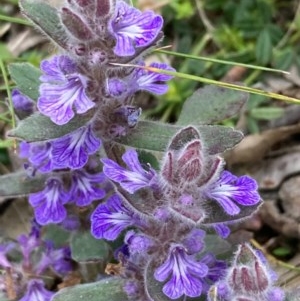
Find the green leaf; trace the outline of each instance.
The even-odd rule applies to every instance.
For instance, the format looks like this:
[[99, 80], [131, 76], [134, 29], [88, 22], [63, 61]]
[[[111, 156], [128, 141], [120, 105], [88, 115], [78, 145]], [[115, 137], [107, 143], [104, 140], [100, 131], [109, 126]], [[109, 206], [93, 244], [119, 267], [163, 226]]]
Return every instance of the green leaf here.
[[217, 256], [226, 255], [224, 254], [228, 255], [230, 252], [232, 256], [232, 251], [233, 246], [228, 242], [220, 237], [219, 235], [213, 234], [206, 234], [204, 239], [205, 243], [205, 252], [208, 253], [212, 253]]
[[13, 140], [4, 140], [0, 139], [0, 148], [8, 148], [13, 146], [14, 142]]
[[284, 246], [286, 247], [279, 247], [273, 250], [272, 253], [274, 255], [278, 257], [285, 257], [291, 255], [292, 251], [290, 247]]
[[247, 103], [247, 111], [249, 111], [254, 108], [259, 106], [264, 103], [268, 101], [268, 98], [264, 96], [261, 95], [251, 94]]
[[263, 65], [265, 65], [269, 63], [272, 57], [272, 43], [270, 34], [268, 30], [269, 29], [265, 29], [261, 31], [258, 37], [256, 47], [256, 58], [259, 63]]
[[138, 154], [139, 160], [142, 164], [149, 165], [149, 163], [151, 167], [157, 170], [159, 170], [159, 162], [157, 158], [155, 157], [153, 153], [144, 151], [142, 150], [138, 150]]
[[54, 139], [65, 135], [77, 129], [86, 124], [90, 117], [80, 115], [75, 116], [68, 124], [60, 126], [52, 122], [48, 117], [43, 115], [39, 113], [36, 113], [19, 122], [18, 126], [14, 129], [8, 132], [8, 136], [24, 140], [28, 141], [26, 142], [42, 141], [50, 139]]
[[33, 177], [29, 177], [25, 171], [20, 172], [12, 173], [11, 174], [0, 176], [0, 196], [6, 198], [17, 197], [27, 195], [33, 192], [39, 191], [43, 189], [46, 178], [46, 176], [42, 175]]
[[72, 233], [55, 224], [49, 224], [43, 228], [43, 238], [44, 240], [48, 240], [53, 242], [55, 247], [58, 248], [64, 246], [69, 243], [70, 235]]
[[83, 262], [95, 260], [107, 261], [111, 255], [111, 250], [109, 245], [103, 240], [96, 239], [90, 234], [90, 230], [85, 232], [75, 232], [71, 239], [71, 245], [70, 243], [72, 257], [75, 261], [79, 262]]
[[[40, 141], [58, 138], [71, 132], [86, 124], [89, 119], [90, 121], [90, 113], [84, 115], [78, 115], [69, 122], [68, 124], [61, 126], [55, 124], [47, 117], [39, 113], [36, 113], [21, 121], [15, 129], [9, 131], [8, 136], [25, 140], [29, 142]], [[132, 130], [128, 136], [116, 140], [116, 142], [137, 148], [163, 152], [166, 148], [172, 136], [182, 128], [182, 127], [150, 121], [140, 121], [136, 127]], [[196, 127], [199, 130], [201, 138], [205, 141], [205, 146], [210, 154], [222, 153], [226, 150], [231, 148], [241, 141], [243, 137], [242, 133], [227, 127], [221, 126], [200, 125]]]
[[11, 58], [12, 58], [12, 54], [11, 53], [7, 47], [7, 45], [3, 43], [0, 43], [0, 58], [1, 60], [5, 60]]
[[284, 110], [283, 108], [275, 107], [260, 107], [258, 108], [253, 108], [250, 112], [250, 116], [255, 119], [260, 120], [270, 120], [282, 117]]
[[114, 277], [110, 277], [112, 278], [107, 278], [97, 282], [69, 287], [61, 290], [51, 298], [52, 301], [85, 301], [128, 301], [127, 297], [122, 288], [124, 283], [122, 279]]
[[[140, 121], [128, 136], [116, 140], [116, 142], [136, 148], [164, 152], [170, 140], [182, 127], [169, 124], [165, 124], [149, 121]], [[205, 146], [210, 155], [224, 152], [226, 150], [231, 148], [241, 141], [244, 135], [240, 131], [236, 131], [228, 127], [211, 125], [201, 125], [196, 127], [200, 133], [200, 137], [204, 142]]]
[[247, 93], [210, 85], [200, 89], [194, 92], [193, 95], [186, 100], [183, 106], [182, 111], [178, 119], [177, 124], [181, 125], [198, 124], [212, 124], [229, 118], [237, 114], [248, 99], [248, 95]]
[[37, 100], [39, 96], [39, 88], [40, 82], [39, 78], [41, 75], [41, 71], [37, 68], [30, 64], [26, 63], [12, 63], [14, 64], [10, 64], [8, 68], [11, 76], [13, 80], [16, 84], [21, 92], [26, 95], [33, 100]]
[[66, 49], [67, 48], [68, 36], [64, 28], [61, 24], [58, 12], [55, 8], [49, 5], [43, 1], [29, 0], [20, 0], [20, 6], [23, 14], [37, 26], [41, 31], [47, 35], [55, 42], [60, 46]]
[[282, 50], [278, 50], [274, 51], [273, 61], [273, 65], [277, 68], [279, 68], [285, 70], [289, 70], [296, 56], [296, 52], [295, 51], [292, 47], [289, 47]]
[[250, 133], [254, 134], [255, 133], [259, 133], [260, 131], [259, 127], [258, 122], [257, 120], [252, 118], [249, 115], [247, 118], [247, 128], [249, 129]]

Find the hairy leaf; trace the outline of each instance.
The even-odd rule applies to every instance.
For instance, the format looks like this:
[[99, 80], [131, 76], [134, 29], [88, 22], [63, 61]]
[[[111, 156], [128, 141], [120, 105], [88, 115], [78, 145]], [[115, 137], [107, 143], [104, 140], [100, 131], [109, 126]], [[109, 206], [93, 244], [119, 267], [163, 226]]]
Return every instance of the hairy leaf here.
[[68, 243], [69, 243], [70, 237], [71, 232], [66, 230], [59, 226], [55, 224], [49, 224], [43, 228], [43, 236], [44, 240], [48, 240], [54, 243], [54, 246], [58, 248], [64, 246]]
[[122, 288], [123, 284], [123, 280], [115, 277], [107, 278], [97, 282], [86, 284], [78, 285], [62, 289], [50, 300], [55, 301], [75, 301], [79, 300], [90, 301], [126, 301], [128, 300], [125, 293], [124, 293]]
[[11, 76], [13, 80], [17, 85], [19, 90], [30, 98], [35, 101], [38, 99], [39, 95], [39, 88], [40, 82], [39, 78], [41, 74], [41, 72], [39, 69], [28, 63], [12, 63], [14, 64], [10, 64], [8, 68]]
[[[40, 141], [58, 138], [71, 132], [86, 124], [93, 112], [89, 110], [89, 114], [77, 116], [71, 120], [68, 124], [61, 126], [55, 124], [47, 117], [39, 113], [36, 113], [25, 119], [20, 122], [17, 127], [9, 132], [8, 136], [25, 140], [29, 142]], [[161, 152], [165, 150], [170, 140], [182, 127], [173, 125], [147, 121], [140, 121], [135, 129], [133, 129], [128, 136], [116, 140], [116, 142], [141, 149], [157, 151]], [[196, 127], [200, 134], [202, 140], [209, 154], [221, 153], [233, 147], [242, 140], [243, 136], [241, 132], [228, 127], [218, 126], [201, 125]]]
[[[149, 121], [140, 121], [135, 129], [127, 136], [117, 140], [116, 142], [137, 148], [158, 151], [164, 151], [173, 135], [175, 135], [183, 127], [172, 125]], [[204, 145], [209, 154], [215, 154], [224, 152], [224, 151], [233, 147], [242, 140], [243, 134], [239, 131], [233, 130], [232, 128], [221, 126], [200, 125], [195, 127], [199, 132], [201, 140], [204, 141]]]
[[24, 140], [28, 142], [40, 141], [57, 138], [67, 134], [77, 129], [85, 124], [89, 119], [82, 116], [77, 116], [71, 120], [68, 124], [61, 126], [54, 123], [46, 116], [39, 113], [36, 113], [21, 121], [16, 128], [8, 132], [8, 136]]
[[57, 44], [65, 49], [67, 48], [68, 37], [65, 29], [61, 24], [58, 12], [56, 9], [43, 1], [29, 0], [20, 0], [20, 6], [23, 14], [36, 25], [38, 29], [44, 33]]
[[248, 94], [244, 92], [224, 88], [216, 86], [209, 85], [194, 92], [192, 96], [187, 99], [184, 104], [180, 115], [178, 119], [177, 124], [181, 125], [198, 124], [212, 124], [223, 120], [231, 117], [237, 114], [248, 99]]
[[85, 232], [78, 232], [74, 234], [71, 240], [71, 249], [72, 257], [75, 261], [80, 262], [96, 260], [106, 261], [110, 257], [111, 253], [110, 246], [103, 240], [96, 239], [90, 234], [90, 230]]
[[11, 174], [0, 176], [0, 196], [5, 198], [18, 197], [26, 195], [30, 193], [39, 191], [43, 189], [46, 178], [45, 174], [33, 177], [29, 177], [25, 171], [21, 172], [16, 172]]
[[251, 216], [262, 204], [262, 199], [261, 201], [254, 205], [250, 206], [239, 206], [240, 209], [240, 213], [236, 215], [230, 216], [220, 207], [216, 201], [206, 202], [206, 204], [207, 216], [203, 222], [203, 224], [210, 225], [208, 224], [223, 223], [229, 223], [233, 221], [243, 220], [244, 219]]
[[28, 195], [31, 193], [37, 192], [43, 190], [45, 186], [45, 181], [53, 175], [52, 173], [44, 174], [38, 174], [34, 176], [29, 176], [26, 171], [19, 171], [9, 174], [0, 176], [0, 197], [6, 199], [16, 197], [20, 197]]

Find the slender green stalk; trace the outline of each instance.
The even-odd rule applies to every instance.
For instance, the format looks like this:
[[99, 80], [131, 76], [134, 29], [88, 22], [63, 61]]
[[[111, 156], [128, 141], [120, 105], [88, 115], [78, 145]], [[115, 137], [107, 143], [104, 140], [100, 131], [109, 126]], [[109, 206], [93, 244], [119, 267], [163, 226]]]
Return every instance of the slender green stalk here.
[[11, 120], [12, 126], [14, 129], [16, 125], [15, 122], [15, 118], [14, 113], [12, 100], [11, 95], [8, 78], [6, 70], [2, 59], [0, 59], [0, 67], [3, 77], [6, 88], [9, 104], [9, 110], [11, 114]]
[[146, 67], [142, 66], [135, 65], [129, 64], [122, 64], [110, 63], [113, 65], [126, 66], [131, 67], [140, 68], [154, 72], [164, 74], [170, 75], [176, 77], [192, 80], [203, 83], [207, 84], [211, 84], [231, 89], [250, 93], [264, 96], [296, 104], [300, 104], [300, 100], [295, 98], [286, 96], [279, 94], [258, 89], [226, 82], [218, 81], [192, 75], [178, 72], [174, 72], [147, 66]]
[[3, 15], [0, 15], [0, 20], [4, 21], [8, 21], [8, 22], [20, 24], [30, 26], [32, 26], [32, 24], [28, 21], [24, 19], [20, 18], [11, 17]]
[[240, 66], [253, 69], [279, 73], [286, 74], [290, 74], [289, 72], [282, 70], [265, 67], [248, 64], [241, 63], [230, 61], [223, 60], [206, 57], [199, 56], [187, 54], [185, 54], [161, 49], [157, 49], [153, 51], [157, 52], [162, 53], [179, 57], [182, 57], [190, 59], [206, 61], [216, 63], [225, 64], [229, 65]]

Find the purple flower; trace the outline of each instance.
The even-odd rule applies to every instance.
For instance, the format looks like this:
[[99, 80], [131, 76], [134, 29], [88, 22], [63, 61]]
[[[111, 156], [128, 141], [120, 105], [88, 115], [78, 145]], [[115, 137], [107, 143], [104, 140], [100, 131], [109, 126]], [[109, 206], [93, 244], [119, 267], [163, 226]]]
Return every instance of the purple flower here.
[[78, 216], [76, 215], [67, 215], [67, 216], [62, 222], [60, 225], [62, 228], [68, 231], [74, 231], [79, 229], [81, 225], [81, 222]]
[[23, 158], [28, 158], [29, 162], [33, 165], [33, 167], [37, 169], [41, 172], [43, 173], [47, 173], [51, 171], [57, 167], [53, 159], [52, 152], [52, 145], [50, 141], [45, 141], [43, 142], [31, 142], [33, 143], [21, 142], [20, 145], [20, 157]]
[[[141, 90], [149, 92], [154, 94], [161, 95], [167, 92], [169, 86], [164, 82], [166, 82], [173, 78], [173, 76], [160, 73], [149, 70], [142, 68], [136, 68], [129, 76], [124, 79], [113, 78], [108, 80], [107, 87], [109, 94], [115, 97], [125, 97], [134, 93]], [[163, 63], [152, 63], [149, 67], [175, 72], [176, 70], [168, 65]], [[145, 67], [145, 63], [140, 63], [141, 67]]]
[[61, 55], [59, 56], [55, 56], [51, 59], [42, 61], [41, 68], [44, 73], [40, 78], [44, 83], [40, 85], [40, 96], [38, 100], [37, 106], [40, 112], [50, 118], [55, 124], [62, 125], [68, 123], [74, 116], [73, 106], [75, 108], [77, 113], [82, 114], [86, 112], [96, 104], [88, 98], [85, 91], [88, 85], [88, 78], [80, 74], [77, 65], [67, 56]]
[[209, 253], [208, 253], [201, 258], [201, 262], [208, 266], [209, 269], [207, 274], [204, 278], [203, 288], [206, 292], [208, 291], [210, 286], [225, 276], [227, 267], [226, 262], [221, 260], [217, 260], [213, 254]]
[[230, 235], [231, 231], [230, 233], [230, 229], [227, 225], [220, 223], [218, 224], [214, 224], [213, 227], [214, 229], [220, 237], [225, 239], [226, 238]]
[[124, 241], [128, 246], [129, 251], [131, 255], [138, 254], [143, 255], [147, 254], [147, 250], [153, 245], [153, 241], [148, 237], [146, 235], [134, 233], [136, 232], [132, 230], [130, 231], [128, 231], [125, 236]]
[[238, 205], [245, 206], [252, 206], [256, 204], [260, 201], [260, 197], [257, 190], [258, 188], [257, 184], [255, 180], [247, 176], [242, 176], [238, 178], [227, 171], [223, 171], [223, 172], [218, 180], [207, 188], [206, 192], [206, 196], [211, 199], [217, 201], [222, 207], [228, 215], [234, 215], [239, 214], [240, 210]]
[[88, 161], [89, 155], [93, 154], [100, 148], [101, 142], [95, 135], [92, 129], [92, 125], [88, 125], [80, 128], [73, 132], [52, 141], [52, 153], [54, 162], [61, 168], [65, 168], [78, 169], [83, 167]]
[[33, 100], [28, 97], [20, 92], [18, 89], [13, 89], [11, 94], [12, 98], [13, 105], [16, 110], [25, 112], [30, 113], [32, 113], [33, 112], [34, 104]]
[[141, 47], [145, 47], [151, 44], [156, 39], [158, 35], [161, 30], [163, 24], [163, 20], [161, 16], [155, 14], [151, 11], [142, 12], [127, 4], [123, 1], [117, 1], [115, 9], [115, 13], [110, 22], [109, 26], [112, 34], [116, 40], [116, 44], [114, 49], [114, 53], [118, 56], [131, 56], [135, 54], [135, 49]]
[[103, 189], [99, 188], [99, 184], [105, 181], [105, 177], [103, 173], [91, 174], [83, 170], [77, 170], [72, 172], [72, 185], [70, 191], [71, 198], [75, 202], [77, 206], [87, 206], [93, 201], [98, 199], [102, 199], [106, 194]]
[[21, 234], [18, 238], [18, 242], [20, 246], [22, 252], [23, 258], [23, 266], [25, 267], [29, 267], [31, 263], [30, 262], [30, 257], [32, 252], [41, 244], [40, 233], [40, 227], [36, 222], [34, 219], [32, 222], [31, 233], [30, 231], [29, 235]]
[[119, 123], [124, 122], [130, 127], [134, 127], [137, 123], [140, 116], [142, 112], [142, 110], [141, 108], [137, 108], [133, 106], [122, 106], [115, 110], [114, 114], [117, 119]]
[[58, 178], [53, 177], [46, 180], [46, 186], [44, 190], [39, 192], [30, 194], [29, 197], [29, 201], [33, 208], [34, 208], [36, 221], [41, 225], [45, 225], [51, 223], [60, 223], [65, 219], [66, 215], [66, 210], [64, 206], [70, 199], [70, 194], [65, 191], [62, 181]]
[[136, 191], [142, 188], [149, 187], [155, 188], [157, 184], [157, 175], [154, 169], [150, 168], [148, 171], [144, 169], [138, 159], [138, 153], [134, 150], [128, 150], [123, 154], [122, 159], [127, 164], [128, 169], [123, 168], [111, 159], [104, 159], [100, 160], [104, 163], [103, 171], [106, 176], [112, 180], [119, 183], [125, 190], [132, 194]]
[[203, 249], [205, 245], [204, 240], [205, 235], [205, 231], [204, 231], [200, 229], [193, 229], [182, 242], [183, 244], [186, 248], [189, 254], [194, 254], [199, 252]]
[[123, 205], [121, 198], [115, 194], [109, 198], [105, 204], [100, 204], [93, 213], [91, 217], [91, 232], [94, 237], [100, 239], [115, 240], [124, 229], [128, 227], [136, 224], [137, 220], [133, 215], [135, 215]]
[[37, 267], [36, 272], [38, 275], [43, 273], [47, 268], [51, 267], [54, 271], [60, 275], [65, 275], [72, 270], [71, 253], [70, 248], [66, 247], [55, 249], [52, 242], [47, 240], [46, 245], [46, 252], [44, 252], [40, 261]]
[[45, 289], [43, 281], [39, 279], [33, 279], [29, 281], [27, 286], [27, 290], [25, 294], [19, 301], [50, 301], [50, 300], [54, 294], [54, 293], [49, 291]]
[[159, 267], [155, 271], [154, 276], [157, 281], [164, 282], [171, 274], [171, 278], [167, 281], [163, 287], [163, 292], [171, 299], [177, 299], [183, 295], [191, 297], [196, 297], [200, 296], [202, 292], [203, 280], [202, 278], [206, 276], [208, 272], [208, 268], [205, 264], [196, 261], [193, 257], [188, 255], [185, 250], [181, 245], [174, 245], [170, 249], [168, 257], [164, 263]]

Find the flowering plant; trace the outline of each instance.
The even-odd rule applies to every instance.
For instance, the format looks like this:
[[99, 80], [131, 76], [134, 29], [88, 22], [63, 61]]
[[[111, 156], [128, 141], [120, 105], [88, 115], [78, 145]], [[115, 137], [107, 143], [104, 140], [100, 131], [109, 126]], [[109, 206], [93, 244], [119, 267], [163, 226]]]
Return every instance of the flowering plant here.
[[[167, 82], [177, 73], [171, 66], [159, 62], [146, 65], [145, 58], [162, 40], [163, 18], [151, 11], [141, 12], [124, 0], [67, 0], [58, 9], [37, 0], [21, 0], [22, 11], [59, 49], [55, 55], [43, 61], [39, 70], [28, 64], [12, 64], [9, 71], [17, 86], [12, 95], [16, 113], [19, 118], [17, 127], [10, 131], [10, 136], [20, 139], [20, 156], [26, 160], [23, 171], [1, 178], [0, 190], [3, 197], [26, 195], [35, 214], [31, 233], [20, 237], [17, 244], [1, 244], [0, 252], [1, 279], [3, 298], [26, 301], [95, 300], [134, 300], [138, 301], [159, 300], [264, 300], [285, 301], [285, 292], [275, 286], [275, 277], [262, 256], [246, 244], [239, 247], [231, 267], [224, 259], [218, 258], [220, 252], [214, 247], [217, 242], [225, 240], [230, 233], [230, 226], [251, 216], [262, 203], [255, 180], [246, 175], [238, 177], [226, 170], [222, 153], [242, 140], [242, 133], [230, 128], [214, 124], [237, 113], [247, 99], [247, 94], [214, 87], [206, 87], [195, 92], [185, 103], [177, 123], [173, 125], [139, 119], [142, 111], [134, 102], [134, 95], [142, 90], [159, 96], [168, 90]], [[21, 254], [21, 259], [15, 260], [11, 254], [13, 249]], [[57, 282], [60, 287], [70, 286], [57, 292]], [[58, 243], [58, 235], [63, 235], [64, 239]]]

